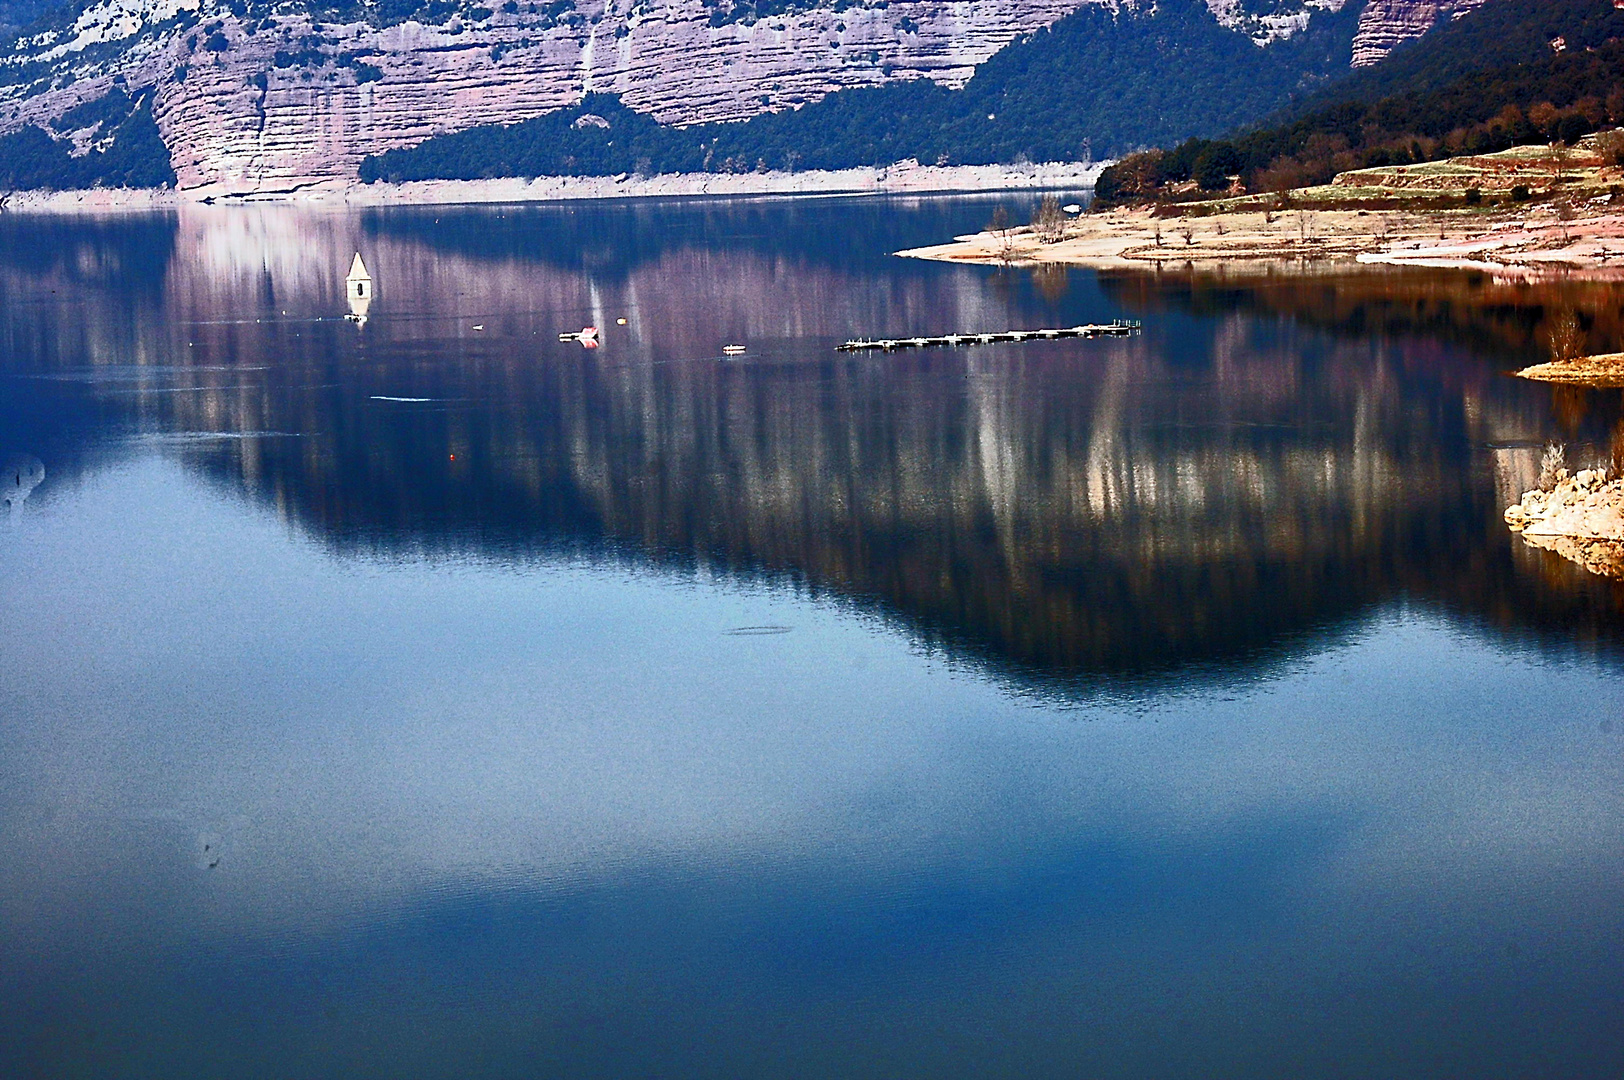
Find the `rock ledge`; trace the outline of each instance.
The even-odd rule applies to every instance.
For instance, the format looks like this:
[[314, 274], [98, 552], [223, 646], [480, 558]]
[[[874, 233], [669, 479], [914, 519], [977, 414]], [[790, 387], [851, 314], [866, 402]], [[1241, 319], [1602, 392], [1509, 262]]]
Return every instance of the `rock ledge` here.
[[1624, 478], [1609, 482], [1602, 471], [1584, 470], [1569, 478], [1563, 470], [1553, 491], [1527, 491], [1520, 502], [1507, 508], [1504, 517], [1511, 529], [1519, 531], [1530, 545], [1554, 551], [1596, 574], [1624, 580]]

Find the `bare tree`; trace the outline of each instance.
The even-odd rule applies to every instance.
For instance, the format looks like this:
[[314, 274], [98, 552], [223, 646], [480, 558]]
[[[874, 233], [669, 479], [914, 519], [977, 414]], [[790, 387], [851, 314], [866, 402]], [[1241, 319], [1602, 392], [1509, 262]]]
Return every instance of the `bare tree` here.
[[1054, 243], [1063, 238], [1067, 218], [1061, 209], [1056, 196], [1050, 194], [1044, 196], [1033, 216], [1031, 226], [1041, 243]]
[[1624, 130], [1615, 129], [1598, 135], [1595, 142], [1596, 150], [1606, 165], [1615, 166], [1624, 165]]
[[1007, 210], [1003, 205], [999, 205], [994, 210], [986, 230], [998, 239], [998, 257], [1005, 263], [1011, 262], [1013, 255], [1013, 243], [1011, 235], [1010, 218]]
[[1555, 208], [1563, 243], [1567, 243], [1569, 239], [1569, 223], [1573, 221], [1577, 215], [1574, 205], [1570, 199], [1565, 198], [1558, 201]]
[[1550, 157], [1553, 172], [1552, 181], [1553, 188], [1561, 183], [1572, 156], [1571, 148], [1565, 142], [1558, 140], [1550, 143]]
[[1583, 354], [1587, 341], [1587, 336], [1581, 325], [1575, 312], [1570, 309], [1555, 314], [1546, 330], [1545, 335], [1552, 359], [1558, 361], [1572, 360]]
[[1546, 446], [1542, 457], [1538, 485], [1540, 490], [1548, 492], [1554, 489], [1560, 481], [1566, 478], [1566, 448], [1563, 444], [1551, 443]]

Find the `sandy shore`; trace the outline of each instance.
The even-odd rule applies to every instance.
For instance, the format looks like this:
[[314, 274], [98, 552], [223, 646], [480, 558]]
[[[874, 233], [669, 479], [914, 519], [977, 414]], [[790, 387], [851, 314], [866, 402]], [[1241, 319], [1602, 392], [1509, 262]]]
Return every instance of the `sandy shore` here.
[[1597, 387], [1624, 387], [1624, 353], [1610, 353], [1549, 362], [1530, 366], [1516, 372], [1519, 376], [1539, 381]]
[[363, 206], [509, 203], [642, 197], [729, 197], [860, 194], [910, 194], [1013, 191], [1091, 188], [1105, 164], [1049, 163], [1045, 164], [941, 167], [905, 162], [885, 168], [732, 174], [674, 174], [649, 176], [511, 178], [471, 181], [425, 181], [396, 184], [323, 181], [277, 191], [204, 188], [181, 191], [110, 189], [56, 192], [15, 192], [5, 198], [0, 209], [22, 212], [110, 212], [207, 203], [230, 205], [279, 203], [306, 205]]
[[1489, 211], [1375, 211], [1335, 209], [1224, 213], [1190, 218], [1159, 218], [1146, 209], [1090, 214], [1069, 220], [1060, 238], [1046, 242], [1027, 228], [960, 236], [950, 243], [898, 252], [904, 256], [960, 262], [1024, 265], [1051, 263], [1116, 268], [1175, 263], [1298, 263], [1310, 261], [1461, 267], [1529, 277], [1575, 274], [1624, 280], [1624, 214], [1595, 212], [1564, 222], [1548, 206], [1517, 214]]

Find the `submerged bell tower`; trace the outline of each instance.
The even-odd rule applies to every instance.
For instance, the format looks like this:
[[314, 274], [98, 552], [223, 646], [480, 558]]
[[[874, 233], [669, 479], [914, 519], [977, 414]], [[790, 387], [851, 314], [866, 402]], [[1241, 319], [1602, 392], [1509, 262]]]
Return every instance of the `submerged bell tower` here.
[[374, 284], [360, 253], [356, 251], [350, 269], [345, 281], [346, 298], [349, 309], [348, 318], [364, 323], [368, 315], [370, 305], [374, 292]]

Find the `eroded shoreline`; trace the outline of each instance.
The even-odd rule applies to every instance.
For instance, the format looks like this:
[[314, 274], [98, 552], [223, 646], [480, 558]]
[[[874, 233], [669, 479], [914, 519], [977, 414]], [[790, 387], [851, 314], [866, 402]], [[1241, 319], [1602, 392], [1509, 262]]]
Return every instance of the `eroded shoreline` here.
[[1306, 262], [1451, 267], [1530, 277], [1579, 274], [1589, 278], [1624, 280], [1624, 212], [1599, 212], [1564, 220], [1556, 209], [1542, 206], [1519, 211], [1400, 211], [1321, 209], [1221, 213], [1198, 217], [1164, 218], [1149, 210], [1124, 210], [1085, 215], [1068, 221], [1058, 235], [1043, 237], [1029, 227], [964, 235], [948, 243], [899, 251], [899, 256], [965, 263], [1030, 266], [1050, 263], [1105, 269], [1191, 264], [1300, 264]]
[[1106, 163], [1052, 163], [1021, 165], [933, 166], [904, 162], [887, 167], [755, 173], [700, 173], [639, 176], [506, 178], [468, 181], [432, 180], [401, 183], [319, 182], [288, 190], [269, 191], [212, 187], [178, 191], [127, 189], [11, 193], [0, 205], [4, 210], [23, 212], [103, 212], [136, 211], [203, 204], [244, 205], [354, 206], [496, 204], [630, 198], [739, 197], [976, 193], [983, 192], [1091, 189]]

